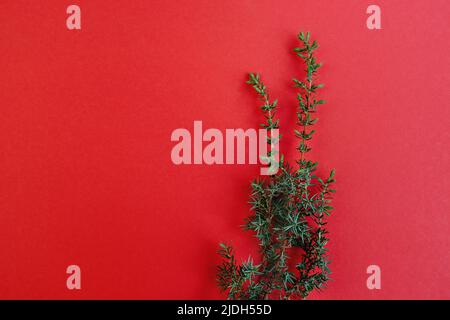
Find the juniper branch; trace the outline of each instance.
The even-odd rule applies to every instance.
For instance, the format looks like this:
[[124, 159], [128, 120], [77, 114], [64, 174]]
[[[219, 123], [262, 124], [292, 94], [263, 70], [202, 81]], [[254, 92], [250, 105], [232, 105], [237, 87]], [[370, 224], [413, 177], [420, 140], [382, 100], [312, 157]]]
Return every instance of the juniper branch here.
[[[333, 209], [330, 204], [334, 190], [330, 186], [335, 182], [333, 169], [325, 182], [315, 175], [317, 163], [305, 158], [311, 148], [308, 144], [315, 131], [309, 128], [318, 121], [311, 116], [316, 113], [317, 106], [323, 104], [324, 100], [316, 100], [317, 90], [324, 86], [316, 83], [317, 70], [322, 66], [316, 60], [314, 53], [318, 46], [316, 41], [310, 41], [310, 33], [300, 33], [298, 36], [301, 46], [293, 50], [302, 60], [306, 67], [304, 80], [293, 79], [296, 88], [298, 88], [297, 124], [299, 128], [293, 132], [300, 140], [297, 148], [300, 153], [300, 159], [296, 161], [298, 166], [295, 170], [282, 160], [280, 164], [280, 171], [268, 179], [257, 179], [251, 183], [252, 192], [250, 197], [251, 213], [244, 226], [246, 230], [253, 231], [260, 244], [261, 263], [255, 265], [251, 257], [245, 262], [237, 263], [231, 246], [224, 244], [220, 245], [219, 255], [223, 258], [222, 263], [218, 268], [218, 284], [221, 289], [228, 292], [228, 299], [267, 299], [272, 298], [285, 299], [306, 298], [311, 291], [322, 289], [329, 279], [330, 270], [328, 266], [329, 262], [326, 245], [328, 241], [326, 225], [326, 218]], [[277, 105], [277, 100], [271, 101], [266, 87], [258, 74], [250, 73], [247, 82], [255, 90], [263, 104], [261, 108], [266, 121], [260, 125], [268, 130], [279, 128], [279, 119], [274, 118]], [[304, 252], [298, 256], [291, 252], [291, 248], [299, 248]], [[294, 269], [289, 267], [291, 259], [297, 261]]]

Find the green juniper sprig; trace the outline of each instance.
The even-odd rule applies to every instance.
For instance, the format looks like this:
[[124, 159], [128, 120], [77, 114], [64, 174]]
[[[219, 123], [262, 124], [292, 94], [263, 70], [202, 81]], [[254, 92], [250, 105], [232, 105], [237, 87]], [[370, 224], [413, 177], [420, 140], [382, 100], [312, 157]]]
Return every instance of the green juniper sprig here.
[[[328, 241], [325, 217], [331, 213], [331, 194], [336, 191], [330, 187], [334, 182], [334, 169], [325, 181], [315, 175], [317, 163], [307, 159], [306, 154], [312, 149], [308, 144], [315, 132], [311, 128], [318, 119], [313, 117], [318, 106], [325, 102], [316, 98], [317, 90], [323, 86], [315, 82], [320, 63], [316, 61], [314, 53], [318, 46], [316, 41], [310, 42], [310, 33], [301, 33], [297, 36], [302, 46], [293, 50], [301, 58], [306, 66], [306, 75], [303, 81], [293, 79], [295, 86], [298, 90], [297, 126], [300, 128], [294, 131], [300, 141], [297, 148], [300, 154], [296, 170], [281, 158], [279, 172], [266, 179], [257, 179], [251, 183], [252, 192], [250, 197], [251, 215], [247, 218], [244, 228], [254, 232], [259, 242], [261, 256], [259, 264], [255, 264], [251, 257], [246, 261], [239, 264], [230, 245], [221, 243], [218, 253], [223, 259], [218, 268], [218, 285], [223, 291], [227, 291], [227, 299], [285, 299], [306, 298], [312, 290], [323, 288], [329, 279], [330, 270], [328, 266], [329, 262], [326, 245]], [[250, 73], [247, 83], [253, 87], [263, 103], [261, 107], [266, 122], [260, 125], [268, 130], [279, 128], [279, 119], [274, 118], [278, 100], [271, 102], [266, 87], [258, 74]], [[268, 136], [268, 143], [275, 138]], [[292, 251], [293, 247], [301, 250]]]
[[[250, 73], [247, 81], [245, 82], [250, 85], [251, 85], [258, 95], [263, 104], [260, 108], [266, 121], [259, 126], [267, 130], [267, 144], [271, 146], [278, 145], [279, 140], [281, 137], [281, 135], [272, 136], [272, 129], [279, 129], [279, 119], [275, 119], [275, 113], [278, 102], [277, 98], [272, 102], [270, 102], [269, 93], [268, 95], [267, 88], [261, 80], [259, 74]], [[267, 156], [261, 155], [261, 159], [269, 164], [274, 161], [276, 161], [274, 156], [279, 151], [275, 149], [267, 150]]]

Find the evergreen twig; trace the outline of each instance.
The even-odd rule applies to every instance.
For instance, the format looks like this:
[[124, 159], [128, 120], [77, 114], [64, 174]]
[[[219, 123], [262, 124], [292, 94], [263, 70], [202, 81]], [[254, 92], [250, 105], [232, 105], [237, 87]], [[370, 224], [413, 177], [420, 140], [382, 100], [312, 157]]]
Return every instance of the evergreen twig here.
[[[221, 242], [218, 253], [223, 259], [218, 268], [218, 285], [223, 291], [227, 291], [228, 299], [285, 299], [306, 298], [313, 289], [321, 290], [330, 278], [329, 260], [326, 246], [328, 239], [325, 219], [333, 209], [330, 205], [332, 193], [336, 192], [331, 187], [334, 182], [334, 168], [325, 181], [315, 175], [317, 163], [307, 159], [306, 155], [311, 149], [308, 143], [315, 132], [311, 128], [318, 120], [313, 117], [318, 106], [324, 104], [324, 100], [316, 100], [317, 90], [324, 86], [315, 82], [317, 71], [322, 65], [316, 61], [314, 53], [318, 46], [316, 41], [310, 41], [310, 33], [301, 32], [298, 36], [301, 46], [293, 50], [302, 59], [306, 66], [306, 75], [303, 81], [292, 79], [298, 92], [297, 124], [299, 128], [293, 131], [300, 141], [297, 147], [300, 154], [296, 170], [281, 158], [279, 172], [268, 179], [258, 179], [251, 183], [252, 192], [250, 197], [251, 215], [247, 218], [244, 228], [254, 232], [260, 244], [261, 262], [256, 265], [250, 256], [246, 262], [237, 263], [231, 246]], [[253, 87], [263, 103], [261, 107], [266, 121], [260, 125], [268, 130], [279, 128], [279, 119], [274, 118], [278, 100], [271, 102], [266, 87], [258, 74], [250, 73], [247, 83]], [[293, 247], [300, 249], [301, 254], [294, 254]], [[274, 138], [269, 136], [268, 143]]]

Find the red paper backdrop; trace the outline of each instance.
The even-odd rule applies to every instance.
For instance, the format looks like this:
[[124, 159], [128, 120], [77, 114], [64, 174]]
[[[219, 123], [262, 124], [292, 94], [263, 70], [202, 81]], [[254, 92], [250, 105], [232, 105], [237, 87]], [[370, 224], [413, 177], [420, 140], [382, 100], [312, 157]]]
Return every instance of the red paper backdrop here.
[[[320, 79], [326, 86], [321, 96], [329, 102], [321, 109], [311, 157], [319, 162], [321, 175], [336, 167], [337, 189], [334, 214], [330, 219], [333, 280], [326, 291], [312, 296], [319, 299], [450, 298], [449, 183], [449, 30], [450, 2], [446, 0], [420, 1], [374, 1], [382, 9], [382, 30], [372, 31], [366, 27], [368, 1], [178, 1], [74, 1], [82, 10], [82, 31], [68, 31], [65, 24], [68, 1], [33, 1], [3, 0], [0, 6], [0, 298], [222, 298], [215, 285], [216, 250], [218, 242], [232, 240], [241, 259], [255, 252], [255, 238], [239, 229], [248, 211], [249, 182], [259, 174], [258, 165], [174, 166], [170, 158], [172, 130], [185, 127], [192, 130], [193, 120], [202, 120], [204, 128], [257, 128], [261, 118], [255, 96], [244, 83], [247, 71], [261, 72], [274, 97], [279, 97], [282, 134], [289, 136], [294, 124], [295, 94], [289, 79], [302, 76], [303, 67], [292, 53], [298, 30], [309, 30], [320, 43]], [[76, 264], [82, 268], [82, 290], [69, 291], [66, 287], [66, 266]], [[371, 291], [366, 288], [366, 267], [372, 263], [382, 267], [382, 289]], [[290, 157], [295, 156], [294, 139], [286, 138], [280, 148]]]

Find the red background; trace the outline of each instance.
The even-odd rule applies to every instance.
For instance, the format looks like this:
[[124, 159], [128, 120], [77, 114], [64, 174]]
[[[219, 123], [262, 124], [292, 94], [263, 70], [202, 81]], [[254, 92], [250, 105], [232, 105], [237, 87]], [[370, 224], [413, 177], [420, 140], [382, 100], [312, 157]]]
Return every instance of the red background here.
[[[170, 133], [178, 127], [192, 130], [193, 120], [202, 120], [204, 128], [257, 128], [261, 118], [255, 96], [244, 83], [247, 71], [261, 72], [274, 97], [279, 97], [282, 133], [289, 136], [294, 124], [295, 94], [289, 79], [302, 76], [303, 67], [292, 53], [298, 30], [311, 31], [320, 44], [319, 57], [324, 63], [319, 79], [326, 85], [321, 96], [329, 102], [321, 109], [311, 157], [318, 161], [321, 175], [336, 167], [337, 189], [334, 214], [330, 219], [333, 280], [325, 291], [312, 297], [322, 299], [450, 298], [449, 183], [449, 30], [450, 2], [446, 0], [400, 1], [375, 1], [382, 9], [382, 30], [370, 31], [366, 27], [368, 1], [147, 1], [34, 1], [1, 0], [0, 10], [0, 298], [221, 298], [215, 284], [216, 251], [218, 242], [232, 240], [241, 258], [255, 252], [255, 239], [238, 228], [248, 213], [249, 182], [259, 174], [259, 165], [176, 166], [172, 164]], [[82, 31], [68, 31], [65, 24], [67, 5], [77, 3], [82, 9]], [[382, 289], [371, 291], [366, 288], [366, 267], [372, 263], [382, 267]], [[82, 291], [66, 289], [66, 266], [76, 264], [82, 268]], [[280, 149], [290, 157], [295, 156], [294, 139], [284, 139]]]

